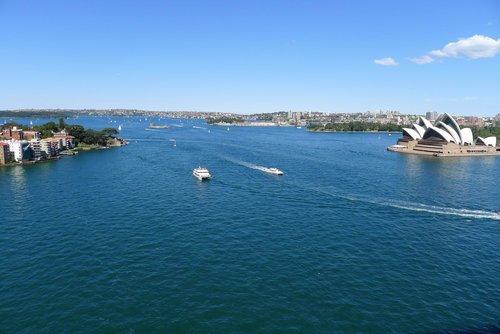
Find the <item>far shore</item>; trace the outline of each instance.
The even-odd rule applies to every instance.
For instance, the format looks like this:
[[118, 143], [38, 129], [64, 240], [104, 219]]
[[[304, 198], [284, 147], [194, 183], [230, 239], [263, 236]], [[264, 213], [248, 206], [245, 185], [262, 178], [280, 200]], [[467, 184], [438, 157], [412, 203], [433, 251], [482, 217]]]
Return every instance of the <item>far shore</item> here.
[[393, 134], [397, 134], [402, 133], [399, 131], [380, 131], [376, 130], [356, 131], [349, 131], [329, 130], [313, 130], [309, 129], [306, 131], [310, 132], [319, 133], [382, 133]]

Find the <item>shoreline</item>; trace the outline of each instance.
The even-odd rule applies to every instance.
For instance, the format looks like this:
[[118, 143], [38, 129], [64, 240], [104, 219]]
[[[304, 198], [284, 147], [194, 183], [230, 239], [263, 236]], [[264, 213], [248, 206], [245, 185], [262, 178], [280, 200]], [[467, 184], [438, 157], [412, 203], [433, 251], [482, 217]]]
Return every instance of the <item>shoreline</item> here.
[[283, 125], [271, 122], [254, 122], [256, 123], [250, 122], [243, 122], [239, 123], [207, 123], [210, 127], [210, 125], [224, 127], [290, 127], [293, 125]]
[[307, 131], [313, 133], [381, 133], [394, 134], [398, 134], [401, 132], [399, 131], [382, 131], [376, 130], [356, 131], [349, 131], [329, 130], [312, 130], [308, 129]]
[[70, 157], [78, 155], [81, 152], [90, 152], [122, 147], [128, 145], [127, 141], [123, 140], [123, 144], [119, 145], [114, 145], [94, 147], [86, 147], [78, 149], [78, 147], [68, 150], [62, 151], [56, 156], [43, 159], [39, 160], [35, 160], [19, 162], [11, 162], [1, 165], [0, 164], [0, 168], [7, 168], [17, 166], [29, 166], [36, 165], [42, 163], [48, 163], [60, 160], [62, 158], [68, 156]]
[[391, 150], [389, 146], [386, 150], [390, 152], [398, 153], [402, 154], [411, 155], [423, 156], [437, 158], [452, 158], [475, 157], [485, 157], [500, 156], [500, 151], [488, 152], [472, 153], [456, 153], [452, 154], [434, 153], [429, 153], [421, 152], [409, 149], [392, 149]]

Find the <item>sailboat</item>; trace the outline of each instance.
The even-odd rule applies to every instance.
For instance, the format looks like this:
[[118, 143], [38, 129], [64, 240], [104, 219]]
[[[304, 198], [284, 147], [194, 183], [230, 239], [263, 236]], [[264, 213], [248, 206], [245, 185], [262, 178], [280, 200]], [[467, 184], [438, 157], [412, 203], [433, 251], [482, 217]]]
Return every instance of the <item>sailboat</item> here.
[[118, 126], [118, 131], [121, 131], [122, 129], [121, 125]]

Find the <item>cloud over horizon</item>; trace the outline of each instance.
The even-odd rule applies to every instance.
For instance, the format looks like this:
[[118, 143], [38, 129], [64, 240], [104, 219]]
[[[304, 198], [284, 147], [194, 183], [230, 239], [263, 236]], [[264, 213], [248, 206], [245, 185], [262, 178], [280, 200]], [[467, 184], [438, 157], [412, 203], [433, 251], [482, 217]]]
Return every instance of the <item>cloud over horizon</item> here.
[[399, 64], [391, 57], [384, 57], [386, 58], [376, 59], [375, 58], [374, 63], [378, 65], [385, 66], [398, 66]]
[[429, 64], [437, 59], [448, 58], [464, 58], [471, 59], [490, 58], [494, 57], [498, 54], [500, 54], [500, 39], [496, 40], [490, 37], [481, 35], [475, 35], [468, 38], [462, 38], [455, 42], [451, 42], [447, 44], [441, 49], [431, 51], [420, 57], [410, 58], [411, 61], [417, 64]]

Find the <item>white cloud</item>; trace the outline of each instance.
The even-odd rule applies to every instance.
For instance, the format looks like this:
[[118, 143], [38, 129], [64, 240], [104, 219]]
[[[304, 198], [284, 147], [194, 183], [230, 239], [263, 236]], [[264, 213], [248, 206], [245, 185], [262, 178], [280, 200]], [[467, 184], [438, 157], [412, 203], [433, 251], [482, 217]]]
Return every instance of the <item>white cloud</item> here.
[[459, 39], [458, 41], [449, 43], [441, 49], [431, 51], [426, 55], [420, 57], [412, 58], [411, 61], [418, 64], [427, 64], [439, 58], [459, 58], [461, 57], [470, 59], [489, 58], [493, 57], [500, 53], [500, 39], [494, 40], [496, 39], [481, 35], [475, 35], [469, 38]]
[[376, 59], [375, 58], [374, 63], [378, 65], [385, 66], [398, 66], [399, 64], [391, 57], [384, 57], [386, 58]]
[[423, 56], [410, 59], [413, 62], [417, 64], [426, 64], [430, 63], [434, 61], [434, 59], [428, 55], [425, 55]]

